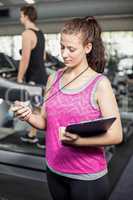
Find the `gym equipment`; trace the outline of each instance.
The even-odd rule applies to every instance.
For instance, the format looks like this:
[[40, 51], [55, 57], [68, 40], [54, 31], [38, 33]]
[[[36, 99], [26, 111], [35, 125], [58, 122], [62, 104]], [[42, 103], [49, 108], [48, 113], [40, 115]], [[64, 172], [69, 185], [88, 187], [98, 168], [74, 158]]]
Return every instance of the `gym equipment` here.
[[4, 101], [0, 103], [0, 127], [4, 125], [3, 124], [5, 121], [5, 116], [7, 112], [8, 114], [9, 106], [5, 101]]
[[12, 102], [16, 100], [22, 101], [26, 101], [31, 100], [36, 96], [42, 97], [43, 93], [43, 87], [39, 85], [31, 85], [22, 83], [18, 83], [11, 81], [8, 80], [1, 77], [0, 78], [0, 98], [1, 98], [8, 102]]
[[110, 195], [108, 200], [132, 200], [133, 198], [133, 157], [133, 135], [131, 135], [128, 140], [127, 142], [124, 142], [116, 147], [116, 149], [111, 161], [110, 160], [109, 167], [109, 173], [110, 187], [111, 185], [110, 191]]

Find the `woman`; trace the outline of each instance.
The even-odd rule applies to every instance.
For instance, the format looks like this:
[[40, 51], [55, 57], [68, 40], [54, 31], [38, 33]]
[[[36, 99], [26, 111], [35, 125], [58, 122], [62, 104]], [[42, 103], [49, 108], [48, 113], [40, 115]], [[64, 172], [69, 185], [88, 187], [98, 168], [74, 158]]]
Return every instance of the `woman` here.
[[[115, 97], [114, 95], [109, 81], [102, 73], [104, 69], [105, 62], [104, 55], [104, 49], [101, 38], [101, 30], [96, 20], [92, 17], [87, 17], [83, 19], [72, 19], [65, 24], [61, 32], [61, 53], [64, 60], [65, 68], [58, 71], [55, 75], [51, 76], [48, 82], [45, 100], [41, 115], [34, 115], [29, 107], [24, 106], [23, 102], [16, 102], [14, 109], [16, 115], [21, 119], [26, 121], [37, 128], [46, 129], [46, 151], [47, 173], [48, 183], [50, 191], [54, 200], [64, 199], [68, 200], [80, 200], [84, 199], [97, 200], [102, 200], [106, 198], [108, 188], [107, 167], [103, 146], [117, 144], [122, 141], [122, 131], [119, 113]], [[99, 136], [82, 138], [77, 135], [66, 132], [64, 128], [69, 124], [88, 120], [92, 120], [103, 117], [109, 117], [111, 116], [116, 117], [116, 120], [106, 133]]]

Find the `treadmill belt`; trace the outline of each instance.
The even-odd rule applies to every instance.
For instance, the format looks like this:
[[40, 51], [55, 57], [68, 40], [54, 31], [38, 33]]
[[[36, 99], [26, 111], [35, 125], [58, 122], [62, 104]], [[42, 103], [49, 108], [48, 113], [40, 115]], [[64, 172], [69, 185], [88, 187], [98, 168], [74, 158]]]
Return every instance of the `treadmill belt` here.
[[37, 144], [32, 144], [24, 142], [21, 141], [20, 136], [24, 135], [24, 133], [20, 132], [14, 132], [14, 134], [10, 135], [9, 135], [6, 137], [0, 140], [0, 149], [14, 152], [23, 153], [33, 155], [45, 156], [45, 151], [44, 149], [40, 149], [35, 145]]

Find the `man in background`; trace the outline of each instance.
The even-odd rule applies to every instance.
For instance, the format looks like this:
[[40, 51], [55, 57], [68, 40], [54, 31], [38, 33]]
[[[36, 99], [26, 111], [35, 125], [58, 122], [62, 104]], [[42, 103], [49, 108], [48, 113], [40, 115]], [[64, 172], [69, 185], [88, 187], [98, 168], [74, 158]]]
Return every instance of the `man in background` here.
[[[42, 85], [42, 87], [46, 85], [47, 77], [46, 68], [45, 70], [44, 64], [44, 60], [45, 40], [44, 35], [42, 31], [38, 28], [36, 24], [37, 16], [37, 12], [34, 6], [30, 5], [27, 5], [20, 8], [20, 21], [22, 25], [23, 25], [25, 29], [23, 33], [22, 34], [22, 46], [21, 55], [22, 55], [19, 66], [17, 80], [18, 83], [26, 82], [26, 83], [35, 85], [37, 84]], [[35, 128], [31, 128], [31, 131], [27, 134], [26, 135], [21, 137], [21, 140], [24, 142], [36, 143], [38, 142], [38, 138], [36, 136], [37, 131]], [[38, 99], [35, 99], [35, 103], [37, 108], [35, 111], [39, 110], [39, 104]]]

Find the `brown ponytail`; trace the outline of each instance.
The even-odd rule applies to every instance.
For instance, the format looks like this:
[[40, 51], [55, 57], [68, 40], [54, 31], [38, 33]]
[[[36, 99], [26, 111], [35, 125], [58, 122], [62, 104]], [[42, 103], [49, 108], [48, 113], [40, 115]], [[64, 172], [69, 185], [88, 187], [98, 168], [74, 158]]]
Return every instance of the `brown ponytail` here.
[[88, 16], [90, 17], [80, 18], [75, 18], [71, 20], [68, 21], [64, 26], [62, 30], [62, 33], [71, 34], [77, 34], [81, 32], [83, 41], [84, 46], [85, 45], [89, 42], [90, 43], [92, 43], [92, 48], [91, 52], [86, 55], [87, 57], [88, 65], [97, 72], [100, 73], [104, 72], [105, 62], [104, 48], [101, 36], [101, 29], [98, 23], [94, 17]]

